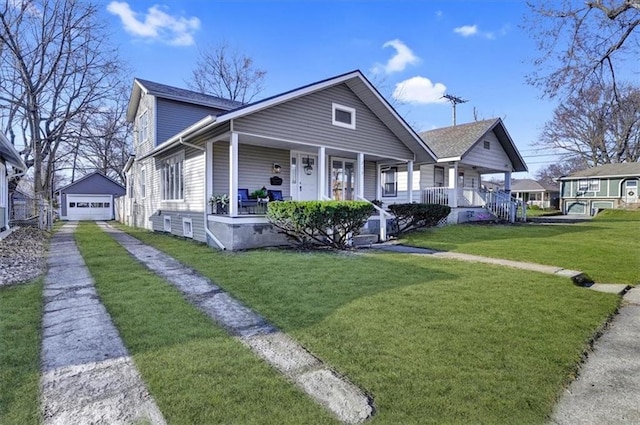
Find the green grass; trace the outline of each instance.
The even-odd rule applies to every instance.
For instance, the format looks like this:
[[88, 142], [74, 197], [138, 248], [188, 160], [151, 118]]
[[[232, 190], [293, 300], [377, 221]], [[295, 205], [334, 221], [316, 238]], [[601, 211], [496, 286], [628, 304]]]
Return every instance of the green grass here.
[[37, 279], [31, 283], [2, 288], [0, 288], [0, 423], [4, 425], [16, 424], [14, 425], [37, 424], [41, 422], [39, 407], [39, 393], [40, 335], [42, 307], [42, 279]]
[[401, 242], [415, 246], [544, 264], [582, 271], [598, 282], [636, 284], [640, 283], [640, 211], [607, 210], [589, 222], [563, 225], [542, 225], [534, 224], [510, 226], [506, 225], [458, 225], [432, 229], [407, 235]]
[[587, 342], [618, 305], [620, 298], [575, 287], [568, 279], [492, 266], [386, 253], [356, 254], [308, 253], [272, 250], [231, 253], [216, 252], [200, 244], [149, 232], [127, 228], [131, 234], [165, 251], [204, 274], [293, 336], [311, 351], [373, 395], [377, 412], [371, 424], [482, 423], [545, 423], [560, 392], [575, 371]]
[[93, 224], [81, 223], [76, 233], [76, 239], [83, 256], [95, 280], [98, 292], [132, 355], [149, 389], [168, 422], [172, 424], [300, 424], [307, 423], [322, 424], [335, 422], [332, 417], [237, 341], [218, 328], [204, 315], [188, 304], [174, 288], [132, 259], [125, 250]]
[[553, 209], [537, 209], [527, 208], [526, 215], [527, 213], [527, 217], [532, 217], [549, 216], [556, 215], [560, 214], [560, 211]]

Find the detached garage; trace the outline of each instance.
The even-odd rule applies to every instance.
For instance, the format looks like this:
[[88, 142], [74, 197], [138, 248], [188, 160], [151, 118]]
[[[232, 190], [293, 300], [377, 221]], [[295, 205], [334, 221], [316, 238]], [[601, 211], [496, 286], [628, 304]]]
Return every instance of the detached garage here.
[[111, 220], [115, 218], [115, 211], [114, 200], [118, 197], [123, 196], [126, 192], [124, 187], [99, 172], [93, 172], [62, 188], [57, 191], [60, 208], [60, 218], [63, 220]]

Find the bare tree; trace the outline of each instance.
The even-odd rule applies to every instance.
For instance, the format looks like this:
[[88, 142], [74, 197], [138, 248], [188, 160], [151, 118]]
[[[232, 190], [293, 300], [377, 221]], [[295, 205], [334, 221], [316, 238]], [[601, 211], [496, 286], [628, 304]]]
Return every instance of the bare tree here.
[[245, 103], [252, 101], [264, 88], [264, 79], [267, 72], [254, 66], [253, 59], [230, 48], [226, 42], [216, 46], [209, 46], [199, 52], [199, 57], [193, 70], [191, 79], [185, 82], [190, 88], [204, 94], [208, 94]]
[[612, 163], [639, 161], [640, 155], [640, 88], [623, 84], [619, 86], [619, 95], [615, 96], [611, 86], [592, 85], [581, 92], [569, 97], [556, 108], [552, 119], [546, 123], [538, 143], [539, 146], [580, 159], [590, 166]]
[[569, 158], [563, 161], [550, 164], [538, 170], [535, 175], [536, 180], [547, 186], [555, 186], [555, 179], [588, 168], [588, 166], [582, 158], [576, 157], [572, 158]]
[[21, 133], [25, 146], [23, 153], [25, 160], [34, 169], [34, 189], [37, 196], [48, 198], [51, 194], [53, 178], [59, 149], [74, 139], [86, 111], [96, 110], [108, 103], [121, 83], [119, 72], [121, 66], [115, 50], [109, 47], [104, 21], [99, 18], [97, 5], [81, 0], [5, 0], [0, 6], [0, 109], [5, 129], [14, 142], [17, 128]]
[[615, 93], [617, 89], [617, 75], [621, 68], [628, 65], [627, 59], [633, 64], [637, 63], [638, 57], [640, 18], [640, 0], [565, 0], [557, 2], [528, 2], [532, 14], [526, 18], [525, 28], [532, 33], [537, 42], [540, 55], [534, 62], [536, 69], [528, 78], [529, 83], [541, 88], [545, 96], [553, 97], [559, 94], [569, 94], [573, 91], [581, 89], [585, 83], [590, 84], [597, 82], [610, 84]]

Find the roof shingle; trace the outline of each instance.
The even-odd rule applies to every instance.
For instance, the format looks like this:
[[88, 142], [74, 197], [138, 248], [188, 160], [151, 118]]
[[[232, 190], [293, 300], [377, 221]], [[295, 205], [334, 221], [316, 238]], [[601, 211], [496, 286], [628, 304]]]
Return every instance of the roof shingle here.
[[598, 166], [575, 172], [560, 179], [571, 179], [583, 177], [599, 177], [632, 176], [640, 176], [640, 162], [634, 162], [632, 163], [625, 163], [607, 164]]

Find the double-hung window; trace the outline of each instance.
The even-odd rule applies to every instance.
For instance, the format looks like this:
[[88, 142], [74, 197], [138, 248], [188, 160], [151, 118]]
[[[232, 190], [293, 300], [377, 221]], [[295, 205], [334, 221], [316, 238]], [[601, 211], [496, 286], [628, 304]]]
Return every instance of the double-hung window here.
[[141, 198], [145, 198], [146, 196], [146, 168], [142, 167], [140, 174], [140, 190]]
[[139, 143], [143, 142], [147, 140], [149, 134], [148, 127], [149, 121], [148, 114], [147, 110], [140, 115], [138, 123], [138, 141]]
[[599, 192], [600, 190], [600, 180], [598, 179], [589, 179], [588, 184], [588, 191], [593, 192]]
[[178, 154], [162, 160], [160, 162], [162, 189], [162, 200], [182, 200], [184, 197], [184, 179], [183, 175], [184, 161], [184, 151]]
[[392, 197], [397, 196], [397, 167], [390, 167], [382, 170], [381, 174], [382, 192], [382, 197]]
[[580, 192], [584, 192], [588, 190], [589, 184], [588, 180], [586, 179], [582, 179], [578, 181], [578, 191]]
[[6, 167], [4, 163], [0, 163], [0, 207], [6, 207], [7, 191], [6, 193], [7, 187]]

